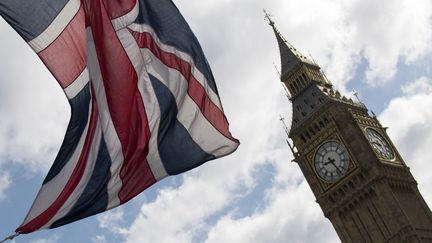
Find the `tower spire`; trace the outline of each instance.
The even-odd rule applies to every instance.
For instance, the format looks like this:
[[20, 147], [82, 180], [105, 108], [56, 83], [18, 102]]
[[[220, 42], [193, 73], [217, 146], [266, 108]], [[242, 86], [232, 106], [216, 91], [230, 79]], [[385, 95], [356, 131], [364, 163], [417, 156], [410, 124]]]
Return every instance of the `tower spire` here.
[[272, 28], [275, 34], [279, 46], [281, 61], [281, 73], [282, 71], [281, 79], [294, 68], [298, 64], [303, 62], [308, 63], [312, 65], [317, 66], [317, 65], [300, 52], [292, 45], [286, 40], [276, 27], [271, 15], [264, 9], [265, 19]]

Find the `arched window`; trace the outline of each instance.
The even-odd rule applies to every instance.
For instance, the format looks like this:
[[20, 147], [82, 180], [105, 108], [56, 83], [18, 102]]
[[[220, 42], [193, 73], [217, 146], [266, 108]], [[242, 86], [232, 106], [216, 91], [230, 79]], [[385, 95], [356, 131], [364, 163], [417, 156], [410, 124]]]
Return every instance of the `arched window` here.
[[303, 86], [307, 86], [306, 85], [305, 79], [301, 76], [299, 77], [301, 82]]
[[313, 135], [316, 135], [315, 131], [311, 128], [309, 128], [309, 132]]
[[298, 79], [297, 78], [295, 83], [298, 85], [299, 88], [303, 87], [302, 86]]
[[297, 79], [299, 79], [303, 86], [306, 86], [306, 83], [302, 76], [301, 76]]
[[305, 137], [302, 135], [301, 136], [302, 143], [303, 141], [305, 144], [306, 140]]
[[289, 85], [291, 94], [294, 94], [295, 92], [293, 84], [291, 84]]
[[297, 83], [296, 82], [293, 83], [294, 85], [296, 93], [299, 89], [299, 87]]

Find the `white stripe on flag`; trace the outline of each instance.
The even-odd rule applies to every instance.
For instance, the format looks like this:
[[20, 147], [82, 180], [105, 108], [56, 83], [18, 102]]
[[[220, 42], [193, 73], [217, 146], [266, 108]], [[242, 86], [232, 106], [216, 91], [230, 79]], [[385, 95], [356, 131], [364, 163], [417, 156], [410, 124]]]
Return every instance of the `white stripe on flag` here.
[[90, 28], [87, 29], [88, 43], [88, 69], [92, 79], [91, 81], [94, 87], [96, 97], [98, 106], [100, 123], [101, 125], [103, 134], [111, 160], [111, 169], [110, 167], [111, 177], [108, 186], [108, 209], [120, 205], [120, 200], [117, 195], [123, 185], [119, 174], [124, 160], [121, 143], [110, 115], [103, 81], [95, 46], [93, 40], [93, 36]]
[[67, 87], [64, 90], [64, 92], [69, 100], [75, 97], [88, 83], [90, 79], [89, 73], [87, 68], [85, 68], [81, 74]]
[[130, 29], [137, 32], [142, 33], [146, 32], [150, 34], [153, 38], [157, 44], [159, 48], [166, 52], [174, 54], [183, 60], [191, 64], [192, 68], [192, 74], [203, 87], [206, 91], [209, 98], [220, 110], [223, 110], [221, 104], [219, 97], [211, 88], [209, 88], [208, 82], [205, 77], [195, 65], [193, 60], [190, 55], [175, 48], [166, 44], [162, 43], [151, 26], [146, 25], [142, 24], [138, 24], [134, 23], [127, 27]]
[[117, 32], [117, 33], [126, 52], [134, 67], [138, 77], [138, 88], [142, 97], [151, 133], [149, 144], [149, 151], [147, 158], [150, 168], [156, 180], [160, 180], [168, 175], [160, 157], [158, 147], [158, 133], [160, 121], [160, 109], [158, 105], [157, 99], [152, 87], [145, 65], [146, 60], [144, 60], [140, 52], [140, 49], [131, 33], [126, 29], [124, 29]]
[[42, 186], [31, 208], [22, 225], [26, 224], [39, 215], [45, 211], [58, 197], [62, 191], [75, 168], [80, 157], [84, 145], [87, 132], [88, 132], [91, 115], [92, 105], [90, 101], [89, 108], [89, 114], [86, 126], [82, 134], [78, 144], [70, 159], [67, 162], [61, 171], [53, 178]]
[[126, 14], [115, 19], [111, 20], [113, 26], [116, 31], [126, 27], [135, 21], [138, 16], [139, 12], [139, 0], [136, 0], [136, 3], [134, 7], [131, 11]]
[[[142, 56], [149, 56], [152, 61], [147, 67], [147, 71], [152, 75], [159, 79], [172, 93], [176, 100], [178, 110], [177, 119], [188, 131], [193, 140], [206, 152], [217, 157], [231, 152], [233, 147], [237, 147], [237, 143], [226, 137], [222, 134], [205, 118], [197, 104], [193, 101], [187, 93], [188, 83], [181, 73], [176, 70], [166, 66], [147, 49], [141, 49]], [[173, 79], [177, 82], [172, 82]]]
[[74, 17], [79, 10], [81, 5], [81, 0], [70, 0], [61, 11], [44, 31], [38, 36], [32, 40], [28, 42], [28, 43], [36, 53], [38, 53], [43, 50], [51, 44], [62, 32], [66, 28], [70, 22]]

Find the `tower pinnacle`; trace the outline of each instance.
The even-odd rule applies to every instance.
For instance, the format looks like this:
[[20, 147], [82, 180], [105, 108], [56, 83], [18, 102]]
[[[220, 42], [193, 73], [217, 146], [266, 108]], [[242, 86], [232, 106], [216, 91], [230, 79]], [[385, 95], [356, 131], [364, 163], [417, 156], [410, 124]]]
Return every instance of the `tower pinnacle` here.
[[265, 19], [271, 27], [272, 27], [278, 42], [280, 52], [281, 60], [281, 78], [283, 78], [291, 71], [295, 68], [297, 64], [302, 63], [307, 63], [314, 66], [318, 66], [314, 62], [310, 60], [300, 52], [286, 40], [276, 27], [271, 15], [264, 9]]

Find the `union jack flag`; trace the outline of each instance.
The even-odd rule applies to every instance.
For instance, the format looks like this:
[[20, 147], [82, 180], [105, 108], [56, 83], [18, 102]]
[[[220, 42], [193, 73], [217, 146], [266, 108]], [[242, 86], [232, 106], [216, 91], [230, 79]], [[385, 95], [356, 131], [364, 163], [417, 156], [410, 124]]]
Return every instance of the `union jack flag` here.
[[0, 0], [0, 14], [28, 43], [46, 65], [63, 89], [70, 103], [71, 117], [62, 146], [29, 212], [17, 233], [27, 233], [46, 228], [54, 228], [110, 209], [126, 202], [162, 178], [189, 170], [207, 161], [232, 153], [238, 146], [238, 141], [230, 134], [212, 73], [198, 41], [171, 0]]

